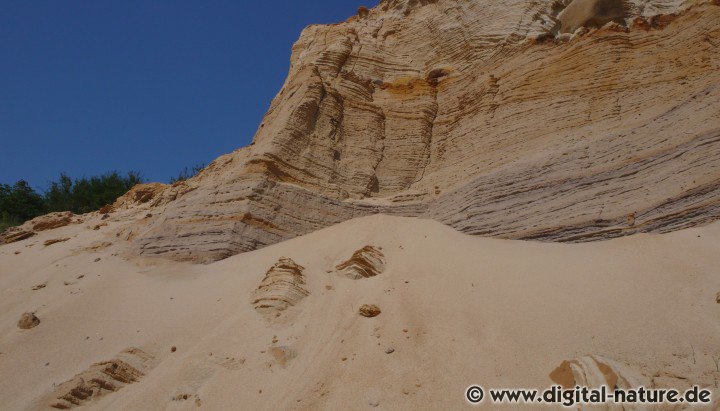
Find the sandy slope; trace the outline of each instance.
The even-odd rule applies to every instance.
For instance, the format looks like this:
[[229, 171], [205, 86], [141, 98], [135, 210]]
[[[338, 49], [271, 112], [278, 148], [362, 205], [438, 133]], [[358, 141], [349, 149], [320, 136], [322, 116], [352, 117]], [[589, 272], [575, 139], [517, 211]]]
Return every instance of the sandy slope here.
[[[625, 363], [654, 380], [655, 384], [682, 388], [693, 383], [714, 387], [720, 378], [711, 357], [720, 355], [720, 305], [715, 302], [720, 286], [720, 224], [663, 235], [641, 235], [591, 244], [543, 244], [469, 237], [431, 220], [378, 216], [353, 220], [254, 252], [243, 254], [209, 265], [193, 265], [155, 260], [128, 259], [114, 246], [89, 251], [87, 247], [108, 239], [106, 230], [93, 231], [80, 224], [53, 230], [24, 241], [0, 247], [0, 404], [2, 409], [47, 408], [58, 385], [97, 363], [114, 358], [125, 348], [137, 347], [150, 355], [141, 380], [87, 403], [94, 408], [111, 409], [206, 409], [351, 408], [456, 408], [464, 407], [463, 390], [473, 382], [489, 387], [547, 387], [553, 383], [547, 375], [564, 360], [595, 353]], [[303, 267], [310, 295], [272, 321], [253, 310], [252, 295], [267, 271], [281, 257], [290, 257]], [[355, 281], [328, 270], [366, 244], [382, 247], [388, 262], [385, 271], [377, 277]], [[267, 350], [274, 346], [289, 346], [298, 356], [281, 366]], [[42, 323], [31, 330], [18, 330], [16, 322], [25, 311], [35, 311]], [[367, 303], [379, 305], [383, 314], [371, 320], [357, 315], [358, 306]], [[45, 239], [71, 237], [70, 241], [43, 247]], [[47, 287], [33, 292], [32, 286], [46, 282]]]

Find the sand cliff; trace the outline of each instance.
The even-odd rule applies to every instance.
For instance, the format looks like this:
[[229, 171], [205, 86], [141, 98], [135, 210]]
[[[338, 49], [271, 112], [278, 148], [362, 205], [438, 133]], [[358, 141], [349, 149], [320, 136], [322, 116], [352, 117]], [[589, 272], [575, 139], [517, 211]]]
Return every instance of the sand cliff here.
[[[476, 2], [442, 1], [387, 1], [340, 24], [308, 27], [293, 48], [288, 78], [266, 114], [252, 145], [222, 157], [185, 185], [165, 188], [149, 222], [130, 241], [134, 254], [206, 262], [266, 246], [359, 216], [379, 213], [432, 218], [469, 234], [513, 239], [576, 242], [611, 238], [639, 232], [665, 232], [714, 221], [720, 214], [720, 87], [720, 32], [717, 25], [720, 10], [715, 1], [627, 1], [624, 18], [615, 18], [596, 29], [583, 13], [567, 13], [562, 2], [510, 1]], [[570, 26], [584, 24], [572, 34], [560, 32], [565, 19]]]

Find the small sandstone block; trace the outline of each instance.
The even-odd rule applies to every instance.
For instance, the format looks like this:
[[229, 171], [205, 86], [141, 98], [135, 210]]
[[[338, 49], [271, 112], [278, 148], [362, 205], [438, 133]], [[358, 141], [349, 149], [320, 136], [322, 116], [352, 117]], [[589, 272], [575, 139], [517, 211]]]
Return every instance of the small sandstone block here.
[[35, 327], [40, 324], [39, 318], [33, 313], [25, 312], [21, 317], [17, 324], [20, 329], [30, 329]]
[[44, 243], [45, 246], [49, 246], [54, 244], [68, 241], [71, 238], [57, 238], [59, 239], [54, 239], [46, 240]]
[[361, 306], [359, 310], [359, 314], [362, 316], [370, 318], [378, 316], [381, 312], [381, 309], [376, 305], [370, 305], [364, 304], [366, 305]]

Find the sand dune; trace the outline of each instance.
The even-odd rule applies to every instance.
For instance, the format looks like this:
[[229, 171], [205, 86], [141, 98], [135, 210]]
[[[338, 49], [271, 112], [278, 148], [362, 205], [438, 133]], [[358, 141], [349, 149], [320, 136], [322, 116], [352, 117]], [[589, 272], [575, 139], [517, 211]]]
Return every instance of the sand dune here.
[[[591, 356], [610, 359], [659, 387], [716, 386], [720, 377], [713, 359], [720, 356], [720, 305], [715, 301], [720, 288], [719, 224], [660, 235], [640, 235], [589, 244], [542, 244], [466, 236], [435, 221], [377, 215], [352, 220], [314, 233], [208, 265], [196, 265], [127, 256], [114, 245], [99, 247], [116, 233], [77, 224], [39, 233], [30, 239], [0, 247], [0, 397], [3, 409], [46, 409], [79, 386], [80, 405], [103, 409], [269, 409], [464, 408], [464, 389], [473, 382], [488, 387], [548, 387], [554, 383], [549, 375], [566, 361]], [[302, 268], [305, 295], [271, 317], [255, 309], [256, 292], [269, 271], [282, 257], [291, 259]], [[354, 279], [337, 266], [368, 245], [382, 249], [385, 270], [374, 276]], [[138, 373], [127, 381], [102, 371], [121, 359]], [[41, 322], [33, 329], [18, 329], [17, 322], [24, 312], [34, 312]], [[383, 312], [369, 319], [357, 314], [362, 304], [376, 304]], [[118, 389], [99, 389], [93, 378], [111, 383]], [[44, 247], [45, 240], [66, 237], [71, 240]], [[109, 231], [119, 224], [110, 220]]]

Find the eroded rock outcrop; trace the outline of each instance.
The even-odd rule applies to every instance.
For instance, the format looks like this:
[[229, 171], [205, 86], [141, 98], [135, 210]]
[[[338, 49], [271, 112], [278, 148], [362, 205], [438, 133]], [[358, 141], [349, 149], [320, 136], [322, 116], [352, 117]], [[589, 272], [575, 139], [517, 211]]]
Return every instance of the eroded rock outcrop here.
[[139, 184], [130, 189], [127, 193], [119, 198], [105, 210], [100, 211], [102, 214], [119, 210], [135, 208], [152, 208], [162, 206], [176, 199], [190, 190], [184, 181], [180, 181], [170, 185], [157, 183]]
[[383, 272], [385, 267], [385, 257], [380, 248], [372, 246], [367, 246], [354, 252], [350, 259], [336, 266], [336, 270], [348, 277], [354, 279], [358, 279], [374, 277]]
[[268, 270], [265, 277], [258, 288], [254, 293], [253, 305], [257, 311], [263, 314], [276, 314], [288, 308], [297, 304], [304, 298], [309, 295], [309, 291], [305, 287], [305, 281], [303, 273], [304, 267], [297, 264], [290, 258], [281, 258], [275, 265]]
[[665, 232], [707, 223], [720, 218], [720, 8], [716, 0], [578, 0], [534, 1], [384, 0], [376, 8], [364, 9], [342, 24], [308, 26], [293, 47], [289, 75], [258, 129], [252, 145], [217, 159], [196, 177], [176, 185], [139, 186], [113, 206], [143, 219], [127, 238], [133, 254], [207, 263], [292, 238], [356, 217], [379, 213], [435, 219], [469, 234], [515, 239], [574, 242], [599, 240], [641, 232]]
[[572, 388], [576, 386], [596, 388], [604, 386], [611, 390], [618, 388], [627, 390], [642, 387], [651, 387], [651, 381], [640, 373], [621, 363], [599, 356], [586, 356], [579, 358], [564, 362], [550, 374], [550, 378], [556, 383], [565, 388]]
[[70, 224], [82, 221], [74, 217], [73, 213], [69, 212], [55, 212], [35, 218], [19, 226], [9, 228], [0, 234], [0, 244], [7, 244], [27, 239], [34, 236], [39, 232], [58, 228], [66, 226]]
[[95, 364], [83, 372], [56, 387], [52, 394], [42, 402], [56, 409], [71, 409], [85, 404], [98, 397], [117, 391], [127, 385], [137, 382], [154, 364], [154, 356], [137, 348], [128, 348], [120, 353], [117, 358]]

